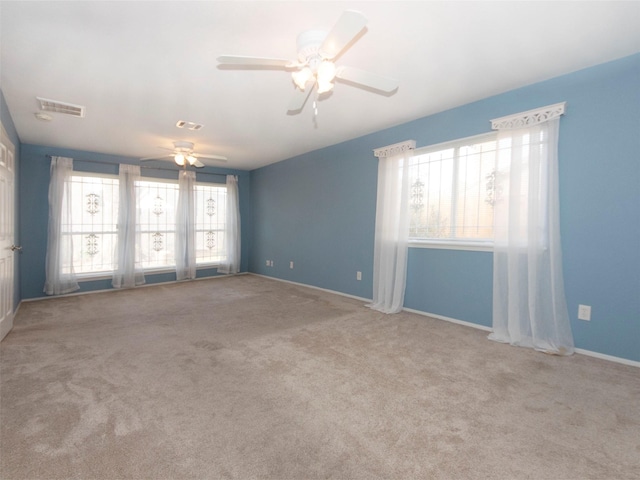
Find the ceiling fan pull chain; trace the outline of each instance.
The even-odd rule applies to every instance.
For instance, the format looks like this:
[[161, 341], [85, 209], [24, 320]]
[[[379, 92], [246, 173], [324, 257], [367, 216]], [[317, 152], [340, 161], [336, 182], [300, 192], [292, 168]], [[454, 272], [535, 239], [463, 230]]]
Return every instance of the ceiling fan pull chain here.
[[317, 89], [315, 89], [314, 94], [313, 108], [314, 116], [314, 121], [315, 123], [318, 113], [318, 97], [319, 95]]

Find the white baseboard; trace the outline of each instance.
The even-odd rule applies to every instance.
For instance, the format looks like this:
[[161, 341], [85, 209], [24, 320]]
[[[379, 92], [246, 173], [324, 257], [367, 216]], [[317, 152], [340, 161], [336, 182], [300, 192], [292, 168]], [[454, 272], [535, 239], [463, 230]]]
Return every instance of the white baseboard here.
[[[574, 351], [579, 354], [593, 357], [613, 362], [636, 367], [640, 368], [640, 362], [614, 356], [608, 355], [579, 348], [575, 348]], [[407, 308], [403, 308], [403, 310], [422, 315], [438, 319], [485, 331], [491, 332], [493, 328], [485, 326], [438, 315]]]
[[[409, 308], [403, 308], [404, 311], [453, 323], [468, 327], [491, 332], [493, 328], [466, 321], [456, 319], [440, 315]], [[613, 362], [640, 368], [640, 362], [632, 360], [600, 353], [578, 348], [575, 348], [575, 353], [593, 357]], [[368, 303], [373, 300], [351, 295], [336, 291], [305, 284], [254, 273], [250, 272], [247, 274], [296, 285], [319, 290], [330, 293], [362, 301]]]
[[640, 361], [636, 361], [619, 357], [609, 355], [600, 353], [578, 348], [575, 348], [575, 353], [593, 357], [613, 362], [640, 368]]
[[[37, 297], [22, 300], [21, 302], [31, 302], [63, 297], [77, 296], [97, 293], [114, 292], [128, 290], [124, 288], [109, 288], [107, 289], [93, 290], [81, 292], [74, 292], [66, 294]], [[195, 281], [209, 280], [229, 277], [232, 276], [245, 275], [249, 272], [242, 272], [235, 274], [217, 275], [213, 276], [201, 277], [194, 279], [177, 281], [177, 280], [162, 282], [144, 284], [133, 287], [134, 289], [149, 287]]]
[[[249, 272], [249, 275], [251, 275], [277, 281], [314, 289], [358, 300], [367, 303], [371, 303], [372, 299], [352, 295], [337, 291], [306, 284], [278, 278], [260, 274]], [[458, 324], [491, 332], [492, 328], [470, 322], [455, 319], [414, 309], [406, 308], [402, 310], [412, 313]]]
[[0, 342], [4, 339], [12, 329], [14, 324], [14, 320], [21, 306], [22, 302], [20, 301], [17, 307], [10, 318], [5, 318], [0, 324]]
[[11, 330], [13, 327], [13, 319], [15, 315], [15, 311], [14, 314], [7, 318], [5, 318], [1, 321], [0, 322], [0, 341], [2, 341]]
[[277, 281], [304, 287], [313, 289], [325, 292], [338, 295], [349, 298], [359, 300], [365, 302], [371, 302], [371, 299], [369, 299], [352, 295], [337, 291], [327, 289], [307, 284], [292, 281], [269, 276], [252, 272], [248, 272], [249, 275], [251, 275], [263, 278]]
[[493, 328], [482, 325], [466, 321], [456, 319], [436, 314], [425, 312], [418, 310], [407, 308], [403, 308], [403, 311], [411, 312], [416, 314], [433, 318], [457, 324], [464, 326], [473, 328], [489, 332], [491, 332]]

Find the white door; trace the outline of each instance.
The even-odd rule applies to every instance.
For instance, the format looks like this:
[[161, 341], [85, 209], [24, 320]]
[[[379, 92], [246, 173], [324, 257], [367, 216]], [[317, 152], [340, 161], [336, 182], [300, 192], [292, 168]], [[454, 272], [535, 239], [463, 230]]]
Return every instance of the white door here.
[[15, 168], [14, 147], [0, 124], [1, 133], [0, 138], [0, 341], [11, 330], [13, 323], [14, 265], [14, 253], [19, 247], [14, 247], [14, 184]]

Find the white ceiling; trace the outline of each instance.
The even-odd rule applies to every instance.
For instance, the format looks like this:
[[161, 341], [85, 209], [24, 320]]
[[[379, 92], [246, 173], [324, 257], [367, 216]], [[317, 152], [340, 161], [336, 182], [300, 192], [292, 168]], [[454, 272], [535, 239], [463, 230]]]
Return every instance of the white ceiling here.
[[[4, 1], [0, 3], [1, 69], [0, 83], [21, 142], [142, 158], [163, 152], [158, 147], [170, 147], [175, 139], [195, 142], [197, 152], [228, 156], [228, 168], [251, 169], [526, 85], [640, 51], [640, 2], [593, 2], [377, 1], [373, 2], [283, 1], [45, 2]], [[299, 115], [287, 115], [287, 107], [294, 87], [288, 72], [274, 70], [218, 68], [217, 57], [223, 54], [296, 58], [296, 35], [312, 28], [329, 30], [346, 8], [360, 10], [369, 20], [365, 31], [336, 62], [399, 79], [400, 88], [389, 97], [339, 82], [330, 97], [318, 102], [317, 126], [309, 102]], [[55, 113], [51, 122], [36, 120], [37, 96], [86, 106], [85, 119]], [[180, 119], [205, 125], [199, 132], [177, 129], [175, 123]]]

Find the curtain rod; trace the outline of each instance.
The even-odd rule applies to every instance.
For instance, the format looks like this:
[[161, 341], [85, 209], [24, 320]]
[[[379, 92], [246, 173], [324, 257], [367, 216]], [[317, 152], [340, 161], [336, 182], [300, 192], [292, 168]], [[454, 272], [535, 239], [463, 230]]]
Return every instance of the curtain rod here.
[[[121, 164], [116, 163], [94, 160], [73, 158], [80, 162], [100, 164], [113, 166]], [[174, 172], [178, 172], [182, 169], [172, 169], [161, 167], [154, 167], [150, 166], [140, 165], [140, 169], [147, 169], [167, 171]], [[196, 171], [197, 174], [203, 175], [221, 176], [226, 177], [226, 174], [205, 172]], [[55, 155], [47, 154], [45, 156], [50, 159]]]

